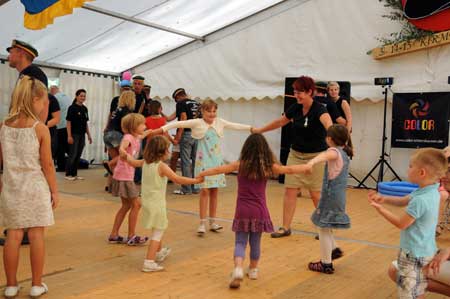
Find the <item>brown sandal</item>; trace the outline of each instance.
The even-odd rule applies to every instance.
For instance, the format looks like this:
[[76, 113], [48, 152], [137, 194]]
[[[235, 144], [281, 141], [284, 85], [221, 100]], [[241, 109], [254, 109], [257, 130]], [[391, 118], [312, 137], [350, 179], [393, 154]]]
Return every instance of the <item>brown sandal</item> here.
[[319, 272], [327, 274], [332, 274], [334, 273], [334, 269], [332, 263], [328, 264], [325, 264], [320, 261], [318, 262], [310, 262], [308, 265], [308, 269], [315, 272]]

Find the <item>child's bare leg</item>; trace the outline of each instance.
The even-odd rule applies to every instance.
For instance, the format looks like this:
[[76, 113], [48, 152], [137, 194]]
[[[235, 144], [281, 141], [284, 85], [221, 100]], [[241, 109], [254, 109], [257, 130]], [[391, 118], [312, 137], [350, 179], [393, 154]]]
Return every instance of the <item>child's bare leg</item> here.
[[209, 216], [212, 221], [215, 219], [217, 210], [218, 194], [218, 188], [210, 188], [209, 191]]
[[199, 211], [200, 219], [201, 221], [206, 219], [207, 216], [208, 200], [210, 194], [210, 190], [212, 189], [202, 188], [200, 192]]
[[128, 231], [128, 237], [130, 238], [134, 236], [135, 234], [136, 227], [138, 218], [138, 216], [141, 205], [138, 199], [138, 198], [129, 199], [130, 203], [131, 201], [131, 209], [129, 215], [129, 219], [128, 226], [129, 224]]
[[17, 286], [17, 280], [16, 276], [18, 267], [20, 247], [21, 243], [24, 233], [23, 229], [8, 229], [7, 237], [6, 238], [6, 242], [4, 246], [3, 257], [4, 266], [7, 282], [7, 286]]
[[146, 258], [147, 260], [151, 260], [155, 261], [156, 255], [156, 253], [160, 250], [162, 242], [154, 240], [151, 240], [148, 247]]
[[131, 207], [130, 202], [127, 200], [129, 199], [121, 198], [122, 204], [121, 208], [119, 210], [116, 214], [113, 226], [111, 233], [111, 237], [116, 237], [119, 235], [119, 231], [120, 227], [121, 226], [126, 215], [130, 209]]
[[32, 286], [42, 286], [42, 277], [44, 265], [45, 255], [44, 231], [44, 227], [36, 227], [28, 229], [28, 235], [30, 242], [30, 257], [32, 273]]

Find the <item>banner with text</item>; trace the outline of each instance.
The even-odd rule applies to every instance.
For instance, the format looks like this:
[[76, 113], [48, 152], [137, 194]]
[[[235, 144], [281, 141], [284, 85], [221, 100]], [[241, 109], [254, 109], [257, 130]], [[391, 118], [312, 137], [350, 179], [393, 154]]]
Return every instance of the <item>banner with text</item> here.
[[396, 93], [393, 98], [391, 147], [408, 148], [417, 148], [428, 147], [443, 148], [448, 145], [449, 125], [448, 121], [449, 117], [450, 92], [431, 92], [429, 93]]

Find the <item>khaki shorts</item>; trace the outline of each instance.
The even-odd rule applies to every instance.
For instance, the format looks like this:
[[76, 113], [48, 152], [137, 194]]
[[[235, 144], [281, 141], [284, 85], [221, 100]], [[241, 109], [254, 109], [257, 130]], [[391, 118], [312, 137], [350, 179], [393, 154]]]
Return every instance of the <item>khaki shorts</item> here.
[[[312, 174], [306, 174], [302, 173], [298, 174], [286, 174], [285, 179], [285, 188], [303, 188], [312, 191], [320, 192], [321, 191], [323, 179], [325, 162], [321, 162], [314, 165], [312, 170]], [[291, 149], [287, 161], [287, 165], [296, 165], [305, 164], [315, 157], [321, 153], [302, 153]]]
[[135, 183], [132, 181], [121, 181], [113, 180], [112, 185], [112, 195], [115, 196], [119, 196], [122, 198], [128, 198], [130, 199], [139, 197], [139, 190]]

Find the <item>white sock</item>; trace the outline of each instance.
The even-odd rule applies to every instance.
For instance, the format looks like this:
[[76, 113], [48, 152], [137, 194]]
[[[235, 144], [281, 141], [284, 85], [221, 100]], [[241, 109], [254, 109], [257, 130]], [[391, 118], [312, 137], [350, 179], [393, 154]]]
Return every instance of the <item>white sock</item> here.
[[211, 225], [215, 223], [215, 218], [209, 218], [209, 225]]
[[206, 223], [206, 219], [200, 219], [200, 223], [201, 225], [205, 225]]
[[332, 263], [331, 255], [333, 247], [333, 237], [331, 229], [327, 228], [320, 228], [319, 231], [320, 250], [321, 256], [321, 261], [324, 263], [328, 264]]
[[146, 259], [145, 258], [144, 263], [155, 263], [155, 261], [153, 260]]

